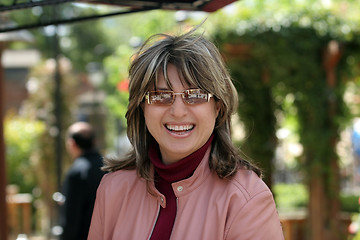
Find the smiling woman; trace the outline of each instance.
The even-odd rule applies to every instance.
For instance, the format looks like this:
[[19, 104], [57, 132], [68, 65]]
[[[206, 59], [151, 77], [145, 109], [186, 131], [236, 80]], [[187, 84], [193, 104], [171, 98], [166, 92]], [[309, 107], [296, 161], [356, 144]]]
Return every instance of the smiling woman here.
[[183, 35], [175, 36], [159, 34], [150, 38], [134, 57], [129, 70], [129, 104], [126, 116], [128, 125], [127, 133], [133, 148], [125, 159], [106, 159], [104, 169], [110, 172], [103, 179], [99, 187], [88, 240], [111, 239], [215, 239], [235, 239], [239, 240], [268, 239], [281, 240], [283, 236], [272, 194], [262, 180], [260, 170], [248, 161], [242, 158], [240, 153], [232, 143], [230, 135], [230, 120], [238, 102], [237, 94], [220, 54], [215, 46], [201, 35], [196, 35], [193, 30]]
[[[171, 100], [168, 104], [163, 104], [162, 101], [148, 101], [142, 104], [143, 108], [146, 125], [149, 132], [159, 145], [162, 160], [164, 164], [169, 164], [174, 163], [184, 158], [197, 150], [206, 143], [213, 131], [215, 123], [220, 107], [219, 101], [215, 102], [214, 98], [205, 98], [200, 94], [193, 94], [192, 101], [189, 102], [189, 94], [182, 93], [196, 90], [198, 92], [203, 90], [190, 89], [187, 84], [183, 85], [177, 69], [175, 65], [172, 64], [167, 67], [167, 75], [169, 79], [169, 86], [166, 82], [164, 76], [160, 72], [160, 75], [157, 87], [161, 89], [169, 89], [171, 84], [173, 90], [185, 96], [181, 98], [173, 94], [167, 94]], [[161, 92], [159, 92], [159, 97]]]

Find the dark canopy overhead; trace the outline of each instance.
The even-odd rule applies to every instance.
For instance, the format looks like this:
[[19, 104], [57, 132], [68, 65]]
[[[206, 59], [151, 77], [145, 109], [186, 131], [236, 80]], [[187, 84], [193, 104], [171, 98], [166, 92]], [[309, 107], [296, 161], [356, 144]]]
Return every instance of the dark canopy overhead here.
[[[18, 30], [34, 28], [57, 24], [64, 24], [93, 19], [131, 13], [158, 9], [173, 10], [183, 10], [196, 11], [213, 12], [237, 0], [179, 0], [175, 1], [163, 0], [36, 0], [38, 1], [30, 0], [6, 0], [0, 2], [0, 32], [6, 32]], [[17, 25], [11, 24], [5, 24], [5, 15], [12, 11], [24, 11], [32, 9], [36, 7], [41, 8], [46, 8], [51, 7], [55, 10], [51, 16], [33, 23], [25, 22], [27, 23], [18, 23]], [[98, 5], [111, 6], [112, 8], [108, 12], [96, 15], [78, 16], [70, 14], [66, 17], [60, 17], [56, 12], [57, 6], [66, 6], [70, 9], [75, 8], [77, 3], [81, 3], [90, 5]]]

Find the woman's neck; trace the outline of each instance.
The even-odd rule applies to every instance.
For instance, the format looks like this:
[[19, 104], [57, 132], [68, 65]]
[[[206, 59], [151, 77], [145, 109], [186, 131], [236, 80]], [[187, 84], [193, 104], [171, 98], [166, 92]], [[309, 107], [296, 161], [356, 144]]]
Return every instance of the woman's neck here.
[[210, 146], [213, 139], [213, 135], [211, 135], [207, 142], [199, 149], [188, 156], [172, 164], [168, 165], [164, 164], [161, 158], [159, 147], [156, 141], [154, 140], [151, 142], [149, 150], [149, 157], [155, 168], [155, 170], [160, 177], [167, 181], [172, 182], [179, 181], [183, 179], [187, 178], [192, 175], [195, 170], [200, 163], [204, 156], [207, 150]]

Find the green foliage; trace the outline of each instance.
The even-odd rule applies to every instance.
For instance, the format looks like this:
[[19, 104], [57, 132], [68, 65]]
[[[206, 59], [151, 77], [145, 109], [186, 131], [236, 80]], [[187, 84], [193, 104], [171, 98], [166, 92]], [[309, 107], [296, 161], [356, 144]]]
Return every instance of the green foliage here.
[[34, 153], [39, 146], [39, 136], [45, 131], [45, 127], [43, 123], [38, 121], [32, 121], [28, 119], [12, 115], [8, 115], [5, 119], [4, 124], [6, 147], [7, 180], [9, 184], [15, 184], [19, 186], [20, 192], [31, 192], [37, 185], [35, 177], [36, 175], [36, 170], [34, 160], [32, 157]]
[[113, 43], [105, 30], [106, 29], [102, 21], [88, 21], [86, 22], [73, 24], [69, 28], [68, 34], [61, 37], [60, 43], [66, 42], [66, 44], [62, 44], [62, 51], [65, 56], [70, 59], [73, 64], [74, 69], [81, 71], [86, 71], [86, 65], [91, 62], [97, 62], [102, 63], [103, 59], [112, 54], [115, 47], [115, 43]]
[[[349, 75], [353, 66], [346, 63], [346, 58], [351, 57], [357, 64], [360, 59], [353, 53], [360, 50], [359, 31], [354, 25], [334, 16], [330, 12], [320, 11], [315, 14], [307, 11], [278, 16], [263, 15], [241, 20], [226, 31], [222, 30], [214, 33], [214, 38], [219, 44], [227, 59], [240, 96], [239, 115], [246, 127], [248, 137], [245, 146], [251, 156], [261, 162], [260, 166], [272, 167], [266, 164], [273, 158], [273, 151], [264, 152], [271, 142], [275, 146], [274, 134], [277, 124], [283, 125], [283, 119], [278, 119], [277, 112], [282, 112], [284, 116], [296, 117], [297, 127], [294, 127], [298, 132], [306, 153], [304, 167], [308, 169], [317, 165], [330, 166], [329, 161], [336, 157], [335, 148], [331, 147], [333, 140], [337, 138], [338, 130], [345, 125], [349, 117], [343, 98], [344, 90], [344, 77]], [[329, 86], [323, 60], [325, 47], [334, 40], [339, 42], [346, 49], [347, 45], [351, 47], [351, 51], [345, 50], [335, 75], [338, 80], [335, 86]], [[285, 108], [284, 101], [290, 93], [293, 97], [293, 108]], [[321, 167], [328, 176], [327, 168]]]
[[356, 234], [354, 238], [351, 239], [353, 240], [360, 240], [360, 232]]
[[261, 71], [261, 66], [259, 70], [259, 65], [256, 60], [251, 60], [244, 62], [233, 61], [228, 64], [231, 70], [235, 85], [238, 91], [240, 102], [239, 100], [238, 114], [241, 121], [245, 124], [247, 136], [246, 139], [242, 145], [242, 150], [257, 162], [264, 171], [265, 179], [266, 183], [271, 187], [272, 169], [272, 160], [276, 145], [276, 138], [275, 133], [276, 121], [274, 113], [275, 109], [275, 105], [271, 91], [270, 86], [264, 82]]
[[[306, 9], [299, 12], [288, 11], [283, 15], [278, 11], [265, 11], [261, 15], [239, 20], [225, 31], [220, 31], [213, 34], [228, 62], [233, 76], [239, 83], [237, 87], [240, 95], [239, 114], [244, 123], [248, 137], [245, 141], [252, 157], [261, 162], [261, 166], [265, 166], [267, 171], [271, 173], [271, 165], [265, 165], [274, 157], [273, 152], [263, 153], [271, 139], [271, 132], [278, 127], [291, 122], [284, 120], [291, 116], [292, 121], [296, 120], [296, 125], [292, 129], [296, 131], [303, 148], [303, 153], [299, 162], [303, 171], [309, 194], [308, 212], [320, 211], [326, 214], [322, 217], [310, 213], [310, 222], [317, 222], [318, 229], [310, 229], [310, 236], [319, 231], [326, 231], [329, 227], [335, 236], [337, 231], [337, 207], [340, 201], [339, 190], [339, 178], [338, 157], [336, 151], [336, 145], [340, 132], [351, 118], [343, 97], [346, 89], [346, 81], [354, 78], [354, 69], [359, 69], [360, 30], [354, 22], [334, 15], [331, 11], [320, 10], [316, 12]], [[285, 100], [289, 95], [293, 99], [291, 108]], [[253, 117], [254, 112], [262, 117]], [[253, 130], [257, 128], [262, 131]]]
[[275, 184], [273, 190], [275, 196], [276, 196], [275, 200], [277, 207], [281, 211], [295, 210], [299, 208], [303, 208], [307, 206], [308, 200], [308, 192], [305, 185], [301, 184]]
[[358, 213], [360, 212], [359, 205], [359, 196], [357, 195], [341, 194], [340, 196], [341, 210], [345, 212], [349, 212], [353, 213], [357, 212]]
[[128, 91], [127, 87], [128, 81], [127, 75], [128, 65], [133, 51], [129, 45], [123, 44], [118, 47], [118, 48], [113, 56], [108, 58], [104, 60], [105, 69], [107, 73], [107, 83], [105, 88], [108, 94], [106, 101], [107, 106], [112, 110], [113, 116], [120, 119], [123, 125], [126, 126], [125, 114], [127, 110], [128, 98]]
[[[34, 66], [28, 76], [29, 96], [22, 104], [21, 115], [28, 123], [37, 122], [42, 125], [42, 131], [37, 133], [33, 140], [23, 138], [22, 135], [25, 130], [18, 128], [16, 134], [20, 135], [19, 143], [23, 142], [27, 142], [32, 148], [24, 161], [28, 162], [31, 158], [31, 167], [27, 168], [26, 172], [30, 174], [34, 185], [40, 190], [34, 197], [38, 198], [35, 202], [41, 202], [41, 210], [37, 208], [39, 204], [35, 204], [34, 212], [41, 215], [41, 221], [50, 221], [56, 218], [57, 209], [52, 196], [54, 192], [59, 191], [57, 181], [59, 176], [57, 173], [57, 155], [55, 143], [56, 137], [59, 132], [55, 122], [56, 118], [54, 113], [55, 63], [52, 59]], [[67, 59], [59, 58], [59, 66], [61, 78], [61, 95], [62, 103], [61, 107], [62, 117], [61, 121], [64, 129], [73, 121], [70, 114], [74, 106], [74, 98], [76, 95], [78, 81], [75, 80], [71, 69], [71, 65]], [[70, 160], [66, 153], [65, 144], [65, 131], [61, 131], [61, 142], [63, 143], [60, 150], [62, 154], [62, 169], [65, 169], [70, 164]], [[24, 179], [21, 183], [28, 183], [28, 180]], [[46, 231], [49, 229], [42, 229]]]
[[[174, 31], [178, 26], [174, 16], [175, 12], [171, 11], [154, 10], [152, 11], [142, 12], [129, 15], [115, 19], [118, 25], [125, 23], [127, 24], [126, 29], [129, 35], [128, 39], [133, 36], [140, 37], [143, 41], [149, 37], [154, 34], [167, 32], [170, 31]], [[119, 31], [118, 33], [119, 37], [123, 33]], [[124, 28], [126, 26], [120, 25]]]
[[360, 93], [360, 73], [358, 78], [357, 76], [353, 81], [349, 81], [346, 85], [346, 95], [344, 96], [344, 100], [349, 108], [349, 111], [355, 116], [360, 116], [360, 107], [356, 100], [355, 102], [353, 99], [355, 99]]
[[[280, 183], [274, 185], [273, 190], [275, 196], [275, 200], [277, 207], [280, 211], [285, 212], [305, 208], [308, 204], [309, 198], [309, 194], [306, 185], [298, 183], [292, 184], [288, 184]], [[340, 194], [341, 211], [344, 211], [342, 212], [359, 213], [359, 205], [358, 201], [359, 197], [358, 195]]]
[[[77, 22], [66, 25], [59, 25], [55, 28], [53, 25], [29, 30], [33, 35], [36, 40], [32, 43], [28, 44], [40, 50], [45, 58], [53, 58], [56, 53], [56, 48], [54, 35], [56, 31], [60, 47], [61, 54], [71, 60], [74, 69], [78, 71], [85, 71], [87, 63], [94, 62], [102, 63], [103, 59], [113, 53], [113, 50], [118, 42], [113, 38], [111, 38], [111, 32], [107, 30], [106, 22], [94, 20], [92, 21]], [[78, 6], [73, 4], [65, 4], [54, 5], [56, 9], [51, 6], [36, 7], [32, 9], [23, 9], [20, 11], [13, 11], [9, 14], [12, 21], [22, 25], [41, 23], [45, 23], [51, 20], [56, 20], [98, 15], [102, 14], [103, 8]], [[14, 43], [12, 47], [17, 47]]]

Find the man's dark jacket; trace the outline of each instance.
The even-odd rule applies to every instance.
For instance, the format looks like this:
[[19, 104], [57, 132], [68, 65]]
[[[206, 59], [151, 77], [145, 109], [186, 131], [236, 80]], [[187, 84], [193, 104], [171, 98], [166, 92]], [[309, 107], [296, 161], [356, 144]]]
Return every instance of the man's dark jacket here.
[[89, 228], [96, 196], [96, 191], [104, 172], [100, 170], [102, 163], [102, 157], [98, 152], [93, 151], [85, 153], [76, 159], [67, 173], [63, 185], [62, 192], [66, 199], [64, 204], [61, 208], [60, 213], [60, 224], [63, 228], [63, 232], [61, 236], [61, 240], [86, 240], [87, 238]]

